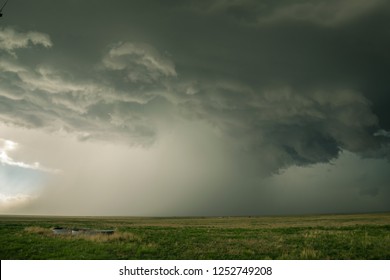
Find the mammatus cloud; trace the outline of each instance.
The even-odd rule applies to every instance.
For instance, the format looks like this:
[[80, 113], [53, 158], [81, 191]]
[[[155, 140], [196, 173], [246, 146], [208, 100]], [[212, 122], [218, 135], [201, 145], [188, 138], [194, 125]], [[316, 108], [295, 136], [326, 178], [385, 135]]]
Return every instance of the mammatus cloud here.
[[9, 53], [15, 56], [15, 50], [23, 48], [29, 47], [29, 45], [41, 45], [47, 48], [52, 47], [52, 43], [49, 35], [43, 33], [31, 31], [25, 33], [16, 31], [12, 28], [7, 27], [5, 28], [0, 28], [0, 49]]
[[125, 42], [126, 43], [120, 43], [112, 47], [103, 59], [103, 63], [106, 68], [112, 70], [121, 70], [126, 72], [127, 79], [131, 82], [136, 82], [150, 83], [155, 82], [165, 77], [173, 77], [177, 76], [174, 64], [167, 58], [161, 55], [156, 49], [149, 45], [145, 44]]
[[[111, 140], [120, 139], [131, 144], [148, 145], [154, 141], [155, 128], [154, 121], [142, 113], [148, 102], [160, 95], [165, 86], [161, 84], [156, 86], [155, 82], [165, 77], [176, 75], [172, 62], [160, 55], [156, 50], [149, 46], [140, 44], [125, 43], [112, 48], [103, 60], [106, 73], [115, 70], [125, 70], [128, 81], [123, 83], [130, 83], [126, 89], [119, 87], [109, 80], [99, 80], [101, 73], [97, 70], [93, 79], [75, 78], [65, 70], [57, 69], [47, 65], [28, 66], [14, 57], [0, 57], [1, 80], [0, 93], [1, 106], [0, 118], [4, 123], [33, 128], [41, 128], [53, 131], [63, 130], [76, 134], [81, 139], [98, 139]], [[13, 40], [13, 34], [19, 34], [8, 28], [8, 32], [3, 32], [3, 40], [7, 42]], [[28, 38], [33, 36], [35, 42], [42, 42], [37, 38], [48, 38], [48, 34], [35, 38], [35, 33], [26, 33], [24, 37]], [[16, 46], [20, 48], [28, 46], [22, 43], [13, 45], [6, 50], [14, 50]], [[28, 39], [19, 41], [28, 43]], [[148, 85], [153, 81], [152, 88]]]
[[[214, 126], [226, 136], [226, 143], [230, 143], [240, 151], [254, 156], [264, 174], [268, 174], [293, 164], [304, 165], [328, 161], [338, 156], [341, 149], [362, 154], [379, 148], [384, 140], [372, 135], [379, 129], [377, 117], [373, 114], [370, 101], [359, 91], [341, 87], [330, 87], [326, 89], [316, 86], [298, 89], [287, 84], [269, 86], [246, 83], [237, 80], [209, 79], [198, 74], [181, 80], [175, 69], [175, 63], [151, 45], [133, 42], [124, 42], [112, 46], [102, 58], [103, 67], [97, 68], [89, 80], [69, 75], [66, 70], [56, 69], [48, 65], [27, 66], [13, 57], [0, 58], [0, 78], [4, 82], [0, 87], [1, 112], [0, 118], [4, 123], [53, 131], [65, 131], [77, 135], [80, 140], [95, 139], [107, 141], [120, 141], [138, 145], [150, 145], [156, 140], [159, 128], [163, 122], [167, 127], [173, 117], [199, 118]], [[4, 40], [12, 40], [14, 32], [8, 31]], [[43, 35], [37, 38], [49, 38]], [[27, 45], [19, 44], [21, 48]]]
[[[386, 203], [389, 197], [388, 180], [389, 137], [388, 82], [390, 41], [386, 27], [390, 22], [388, 1], [333, 0], [259, 1], [250, 0], [236, 1], [170, 1], [163, 5], [158, 1], [117, 1], [110, 6], [96, 5], [96, 1], [86, 0], [79, 3], [55, 3], [45, 1], [43, 10], [39, 4], [25, 3], [27, 9], [18, 9], [13, 19], [7, 18], [13, 26], [31, 26], [48, 34], [42, 37], [14, 28], [2, 28], [3, 46], [0, 50], [0, 118], [2, 138], [23, 143], [23, 152], [8, 151], [3, 159], [30, 163], [38, 159], [43, 163], [63, 169], [62, 175], [34, 177], [39, 171], [5, 164], [0, 174], [20, 189], [2, 193], [11, 196], [30, 185], [45, 185], [38, 198], [25, 205], [24, 211], [70, 214], [95, 214], [105, 207], [103, 214], [154, 215], [207, 214], [286, 213], [389, 209]], [[22, 183], [13, 169], [22, 170], [25, 179]], [[24, 39], [18, 41], [15, 34], [22, 34]], [[360, 178], [353, 172], [366, 173]], [[45, 15], [51, 9], [51, 18]]]

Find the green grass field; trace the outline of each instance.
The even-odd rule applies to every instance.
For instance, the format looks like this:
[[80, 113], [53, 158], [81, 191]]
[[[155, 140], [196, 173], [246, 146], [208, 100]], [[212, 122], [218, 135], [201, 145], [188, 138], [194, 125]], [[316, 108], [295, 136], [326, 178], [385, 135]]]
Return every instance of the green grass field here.
[[[138, 218], [116, 217], [56, 217], [0, 216], [0, 259], [7, 259], [133, 259], [297, 259], [390, 259], [390, 212], [381, 214], [333, 215], [274, 217], [237, 217], [205, 218]], [[56, 226], [75, 228], [115, 229], [115, 233], [111, 235], [55, 235], [51, 229]]]

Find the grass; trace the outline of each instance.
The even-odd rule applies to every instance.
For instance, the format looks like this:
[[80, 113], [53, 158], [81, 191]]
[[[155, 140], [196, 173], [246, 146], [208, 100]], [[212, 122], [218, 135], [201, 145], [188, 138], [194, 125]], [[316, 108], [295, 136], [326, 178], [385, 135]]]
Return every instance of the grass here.
[[[7, 259], [177, 259], [386, 259], [390, 259], [390, 213], [382, 214], [334, 215], [279, 217], [237, 217], [205, 218], [136, 218], [114, 217], [56, 217], [0, 216], [0, 259]], [[51, 229], [57, 226], [73, 228], [117, 229], [113, 235], [54, 235]]]

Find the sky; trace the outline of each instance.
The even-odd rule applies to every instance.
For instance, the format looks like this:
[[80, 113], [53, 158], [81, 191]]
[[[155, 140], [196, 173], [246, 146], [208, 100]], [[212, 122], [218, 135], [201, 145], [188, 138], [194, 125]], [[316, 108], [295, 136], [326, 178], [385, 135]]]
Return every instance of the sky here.
[[390, 2], [385, 0], [240, 0], [94, 1], [10, 0], [4, 8], [0, 23], [0, 214], [62, 215], [193, 216], [285, 215], [377, 212], [390, 211], [390, 84]]

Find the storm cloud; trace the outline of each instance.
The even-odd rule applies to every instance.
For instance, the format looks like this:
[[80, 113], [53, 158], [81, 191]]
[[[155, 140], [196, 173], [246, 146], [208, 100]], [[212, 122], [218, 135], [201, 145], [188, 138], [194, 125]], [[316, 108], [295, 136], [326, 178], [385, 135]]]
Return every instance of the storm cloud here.
[[[0, 29], [0, 122], [8, 138], [20, 142], [19, 135], [44, 141], [67, 151], [56, 157], [43, 150], [35, 156], [47, 159], [47, 164], [63, 171], [61, 175], [50, 179], [41, 196], [22, 209], [39, 213], [41, 208], [60, 214], [71, 212], [77, 214], [90, 196], [94, 197], [97, 204], [118, 201], [107, 214], [200, 214], [204, 215], [356, 211], [388, 210], [383, 204], [389, 197], [386, 173], [389, 169], [389, 136], [388, 85], [390, 37], [386, 27], [390, 25], [390, 5], [385, 1], [251, 1], [153, 1], [131, 2], [117, 0], [106, 6], [100, 1], [85, 1], [81, 3], [23, 2], [24, 10], [9, 6]], [[298, 211], [288, 207], [283, 211], [276, 206], [282, 200], [283, 184], [291, 184], [292, 193], [298, 194], [304, 191], [290, 181], [292, 169], [297, 174], [319, 174], [333, 164], [341, 164], [346, 161], [354, 163], [356, 173], [368, 163], [380, 166], [366, 175], [364, 180], [347, 175], [349, 182], [359, 182], [355, 188], [346, 187], [340, 174], [333, 172], [335, 179], [334, 185], [340, 185], [337, 201], [349, 203], [347, 208], [335, 210], [323, 203], [312, 203]], [[334, 189], [326, 186], [325, 180], [315, 182], [328, 202], [335, 196]], [[58, 212], [47, 202], [61, 197], [65, 206]], [[74, 211], [67, 210], [66, 205], [72, 200], [80, 203]], [[315, 188], [313, 181], [302, 179], [301, 186]], [[135, 192], [138, 198], [128, 204], [123, 197], [131, 197]], [[86, 160], [75, 169], [74, 157]], [[367, 196], [375, 202], [350, 198]], [[92, 205], [87, 211], [90, 215], [96, 209]], [[315, 201], [322, 198], [307, 195]]]

